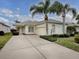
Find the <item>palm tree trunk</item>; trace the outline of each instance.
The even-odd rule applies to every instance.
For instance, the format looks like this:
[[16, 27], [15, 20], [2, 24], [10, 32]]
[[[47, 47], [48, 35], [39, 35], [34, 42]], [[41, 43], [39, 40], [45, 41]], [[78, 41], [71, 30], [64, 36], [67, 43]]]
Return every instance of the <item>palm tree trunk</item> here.
[[64, 10], [62, 15], [63, 21], [63, 34], [65, 34], [65, 12]]
[[65, 34], [65, 17], [63, 17], [63, 34]]
[[49, 16], [45, 15], [45, 19], [46, 27], [46, 35], [48, 35], [48, 17]]

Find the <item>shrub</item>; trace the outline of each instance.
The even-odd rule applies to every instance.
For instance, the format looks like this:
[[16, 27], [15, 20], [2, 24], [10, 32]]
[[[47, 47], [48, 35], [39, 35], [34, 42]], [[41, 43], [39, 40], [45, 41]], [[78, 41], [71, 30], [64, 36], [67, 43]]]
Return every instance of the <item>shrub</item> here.
[[57, 38], [55, 38], [51, 36], [40, 36], [40, 38], [42, 38], [52, 42], [57, 41]]
[[69, 37], [69, 35], [67, 34], [55, 34], [50, 36], [54, 37], [58, 37], [60, 38], [63, 37], [61, 38]]
[[67, 34], [59, 34], [58, 37], [60, 38], [63, 37], [61, 38], [69, 37], [69, 35]]
[[71, 35], [65, 34], [64, 35], [65, 37], [69, 37]]
[[64, 37], [64, 34], [60, 34], [59, 37]]
[[4, 32], [2, 31], [0, 31], [0, 35], [3, 36], [4, 34]]
[[50, 36], [54, 37], [59, 37], [59, 35], [57, 34], [54, 34]]
[[47, 40], [48, 40], [48, 36], [41, 36], [39, 37]]
[[75, 32], [75, 34], [78, 34], [79, 32]]
[[75, 36], [75, 42], [78, 43], [79, 43], [79, 34]]
[[75, 34], [70, 34], [70, 36], [75, 36]]
[[[67, 29], [67, 33], [69, 34], [75, 34], [76, 30], [77, 29], [73, 26], [68, 26]], [[73, 36], [74, 35], [72, 35], [72, 36]]]

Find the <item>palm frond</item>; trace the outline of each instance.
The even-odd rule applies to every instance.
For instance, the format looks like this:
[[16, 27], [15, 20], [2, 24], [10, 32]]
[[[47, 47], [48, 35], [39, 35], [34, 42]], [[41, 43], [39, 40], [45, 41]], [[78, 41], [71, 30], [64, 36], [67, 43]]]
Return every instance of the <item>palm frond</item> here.
[[64, 8], [67, 9], [69, 9], [70, 5], [69, 4], [65, 4]]
[[32, 13], [32, 17], [33, 16], [38, 13], [43, 13], [43, 8], [44, 10], [43, 6], [37, 6], [33, 9]]
[[52, 4], [51, 8], [52, 8], [51, 12], [52, 11], [56, 12], [57, 15], [60, 15], [62, 11], [63, 7], [63, 6], [60, 2], [56, 1], [55, 0], [54, 4]]
[[50, 0], [45, 0], [44, 9], [44, 13], [47, 13], [47, 10], [50, 5]]
[[75, 17], [77, 13], [76, 11], [77, 10], [73, 8], [72, 10], [73, 16], [74, 17]]
[[36, 7], [34, 4], [32, 7], [31, 5], [30, 11], [33, 11]]
[[68, 13], [70, 10], [70, 5], [69, 4], [65, 4], [64, 7], [65, 13]]
[[73, 18], [76, 16], [77, 12], [75, 8], [70, 8], [69, 10], [72, 12], [73, 16]]
[[55, 9], [54, 8], [53, 9], [51, 5], [48, 9], [49, 13], [55, 13]]
[[36, 10], [35, 9], [32, 13], [32, 17], [37, 13], [39, 12]]

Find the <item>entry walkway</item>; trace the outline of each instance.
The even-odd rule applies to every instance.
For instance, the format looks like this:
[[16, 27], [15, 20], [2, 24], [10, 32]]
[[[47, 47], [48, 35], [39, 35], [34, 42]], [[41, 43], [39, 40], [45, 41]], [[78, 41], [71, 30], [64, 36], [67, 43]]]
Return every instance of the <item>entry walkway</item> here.
[[79, 53], [69, 49], [61, 46], [55, 43], [50, 42], [40, 38], [38, 36], [34, 35], [20, 35], [18, 36], [13, 36], [11, 39], [4, 47], [0, 52], [0, 59], [79, 59]]

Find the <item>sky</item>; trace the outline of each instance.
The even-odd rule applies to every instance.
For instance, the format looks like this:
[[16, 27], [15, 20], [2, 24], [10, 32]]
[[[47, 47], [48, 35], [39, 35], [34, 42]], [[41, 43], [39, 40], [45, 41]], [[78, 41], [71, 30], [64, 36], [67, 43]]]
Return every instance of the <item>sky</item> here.
[[[30, 19], [31, 15], [30, 11], [29, 10], [32, 5], [37, 4], [41, 1], [43, 0], [0, 0], [0, 21], [2, 21], [3, 23], [3, 21], [9, 24], [13, 24], [15, 20], [19, 19], [23, 21], [29, 19]], [[57, 0], [64, 4], [67, 3], [71, 5], [71, 7], [73, 7], [77, 9], [78, 12], [79, 8], [79, 0]], [[43, 18], [43, 15], [40, 16], [40, 18], [38, 14], [36, 17], [35, 15], [35, 19], [38, 19], [36, 20]], [[70, 13], [69, 15], [68, 13], [67, 20], [68, 22], [71, 17]], [[53, 18], [57, 18], [56, 14], [55, 16], [51, 15], [48, 17]], [[58, 19], [60, 19], [59, 17]], [[56, 0], [54, 0], [54, 1], [55, 1]], [[71, 20], [70, 19], [70, 21], [71, 21]]]

